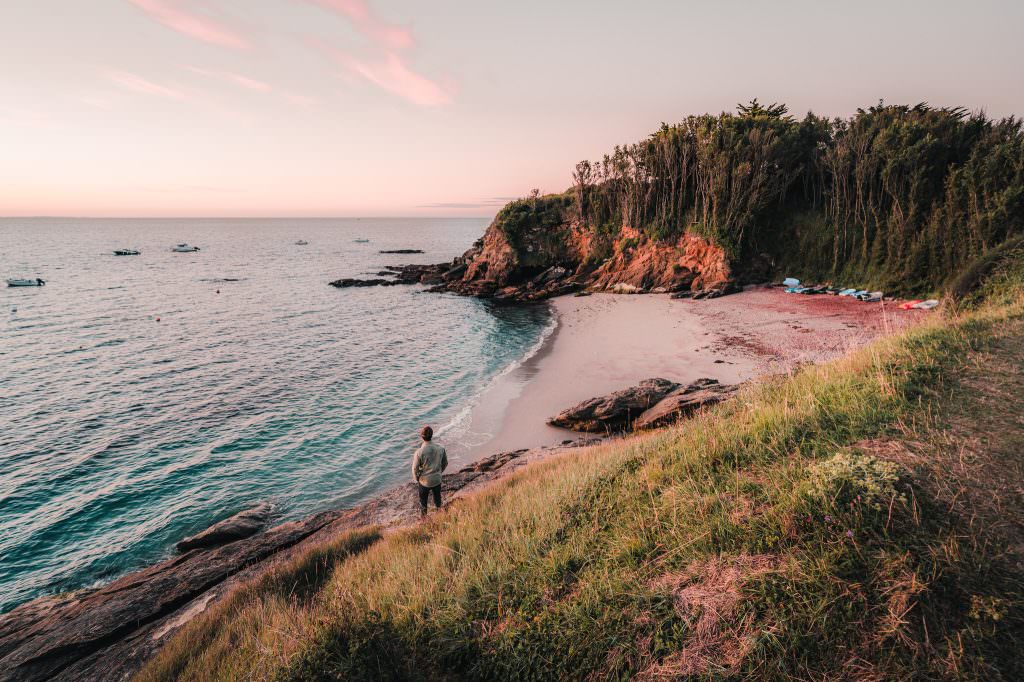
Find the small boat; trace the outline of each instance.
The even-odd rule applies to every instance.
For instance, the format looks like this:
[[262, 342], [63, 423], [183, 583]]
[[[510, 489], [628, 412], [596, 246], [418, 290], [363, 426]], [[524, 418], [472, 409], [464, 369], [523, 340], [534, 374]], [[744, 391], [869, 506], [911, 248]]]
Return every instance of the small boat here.
[[354, 242], [359, 243], [369, 243], [370, 241], [369, 239], [363, 238], [359, 238], [354, 240]]
[[115, 256], [132, 256], [139, 255], [142, 253], [138, 250], [132, 249], [118, 249], [113, 252]]
[[302, 239], [295, 241], [295, 245], [303, 246], [308, 245], [309, 242], [303, 239]]
[[45, 281], [41, 278], [29, 279], [22, 279], [12, 278], [6, 280], [8, 287], [28, 287], [41, 286], [45, 285]]
[[873, 292], [869, 292], [859, 293], [855, 296], [858, 300], [865, 302], [878, 302], [882, 301], [884, 294], [880, 291]]
[[200, 251], [200, 247], [189, 245], [186, 243], [181, 243], [171, 248], [171, 251], [175, 252], [186, 253], [196, 252]]

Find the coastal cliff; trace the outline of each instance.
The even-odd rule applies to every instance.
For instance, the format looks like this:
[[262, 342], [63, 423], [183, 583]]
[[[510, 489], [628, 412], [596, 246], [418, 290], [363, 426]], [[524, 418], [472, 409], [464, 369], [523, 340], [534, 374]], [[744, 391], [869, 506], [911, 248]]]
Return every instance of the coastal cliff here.
[[462, 255], [451, 262], [428, 265], [390, 266], [380, 274], [394, 279], [342, 279], [331, 283], [337, 287], [378, 286], [418, 283], [429, 285], [434, 292], [449, 292], [504, 301], [535, 301], [584, 290], [623, 293], [705, 292], [709, 296], [736, 290], [735, 266], [723, 248], [710, 239], [688, 232], [668, 240], [657, 239], [627, 224], [612, 231], [598, 230], [580, 220], [575, 198], [569, 193], [519, 199], [503, 208], [476, 243]]
[[603, 233], [590, 227], [575, 216], [575, 200], [571, 195], [561, 194], [520, 200], [507, 205], [493, 221], [478, 244], [463, 256], [466, 268], [462, 279], [444, 284], [446, 290], [513, 299], [537, 299], [581, 289], [624, 293], [669, 292], [723, 288], [731, 281], [732, 267], [723, 249], [707, 239], [687, 232], [672, 241], [659, 241], [628, 225], [622, 225], [615, 233]]

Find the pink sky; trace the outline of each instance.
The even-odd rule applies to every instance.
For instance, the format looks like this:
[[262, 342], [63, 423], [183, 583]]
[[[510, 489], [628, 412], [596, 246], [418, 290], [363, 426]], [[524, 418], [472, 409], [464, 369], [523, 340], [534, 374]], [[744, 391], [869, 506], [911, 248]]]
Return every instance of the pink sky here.
[[491, 215], [510, 197], [567, 188], [575, 161], [594, 157], [690, 113], [731, 109], [741, 100], [787, 101], [792, 111], [844, 116], [881, 99], [983, 108], [994, 116], [1024, 113], [1023, 50], [1017, 32], [1024, 23], [1023, 5], [1006, 0], [837, 3], [820, 0], [715, 3], [642, 0], [630, 3], [571, 0], [506, 3], [392, 0], [41, 0], [0, 4], [0, 215], [199, 216]]

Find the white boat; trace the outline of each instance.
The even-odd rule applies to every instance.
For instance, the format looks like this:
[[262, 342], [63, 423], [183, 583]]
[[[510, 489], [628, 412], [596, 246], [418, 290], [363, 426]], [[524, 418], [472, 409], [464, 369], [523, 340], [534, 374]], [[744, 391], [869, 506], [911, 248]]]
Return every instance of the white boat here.
[[171, 248], [171, 251], [175, 252], [186, 253], [196, 252], [201, 251], [199, 247], [190, 245], [186, 243], [181, 243]]
[[41, 286], [45, 285], [45, 281], [40, 278], [30, 279], [20, 279], [12, 278], [6, 280], [8, 287], [24, 287]]
[[113, 252], [115, 256], [130, 256], [139, 255], [142, 253], [138, 250], [132, 249], [118, 249]]
[[309, 242], [303, 239], [302, 239], [295, 241], [295, 245], [303, 246], [308, 245]]

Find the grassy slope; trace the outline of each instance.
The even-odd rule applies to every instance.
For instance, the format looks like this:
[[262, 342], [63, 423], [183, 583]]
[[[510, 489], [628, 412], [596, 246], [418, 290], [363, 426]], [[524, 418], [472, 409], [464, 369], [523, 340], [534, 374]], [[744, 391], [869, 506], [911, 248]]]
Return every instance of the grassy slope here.
[[529, 467], [423, 525], [378, 537], [374, 532], [339, 539], [328, 555], [304, 563], [326, 568], [291, 597], [292, 566], [192, 624], [142, 672], [141, 679], [416, 679], [427, 673], [441, 679], [657, 678], [729, 674], [778, 679], [1022, 678], [1022, 622], [1020, 461], [1024, 406], [1024, 287], [1018, 274], [991, 291], [992, 304], [877, 343], [848, 358], [765, 383], [675, 429], [634, 438]]

